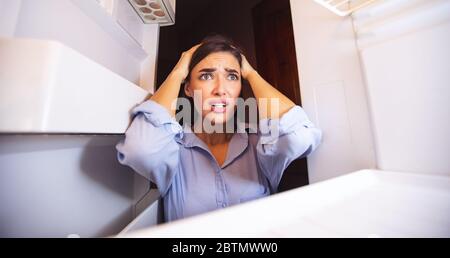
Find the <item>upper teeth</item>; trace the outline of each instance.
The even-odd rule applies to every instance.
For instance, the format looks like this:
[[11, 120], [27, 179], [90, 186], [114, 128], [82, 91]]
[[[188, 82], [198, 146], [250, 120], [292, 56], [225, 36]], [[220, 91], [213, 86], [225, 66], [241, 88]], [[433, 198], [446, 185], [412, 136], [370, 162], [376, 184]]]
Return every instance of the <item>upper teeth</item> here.
[[213, 106], [218, 106], [223, 107], [227, 105], [223, 103], [215, 103], [217, 104], [213, 104]]

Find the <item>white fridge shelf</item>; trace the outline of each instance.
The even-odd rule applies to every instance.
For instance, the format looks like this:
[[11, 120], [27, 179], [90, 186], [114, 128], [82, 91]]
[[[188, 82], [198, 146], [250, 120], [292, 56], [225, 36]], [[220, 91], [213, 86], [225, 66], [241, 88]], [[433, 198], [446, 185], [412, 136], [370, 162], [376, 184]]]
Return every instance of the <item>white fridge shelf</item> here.
[[283, 237], [450, 237], [450, 177], [374, 170], [362, 170], [353, 173], [251, 202], [161, 225], [125, 234], [119, 237]]
[[3, 120], [0, 124], [0, 133], [78, 133], [101, 134], [123, 134], [130, 123], [130, 109], [144, 100], [148, 92], [72, 49], [56, 41], [0, 38], [0, 116]]

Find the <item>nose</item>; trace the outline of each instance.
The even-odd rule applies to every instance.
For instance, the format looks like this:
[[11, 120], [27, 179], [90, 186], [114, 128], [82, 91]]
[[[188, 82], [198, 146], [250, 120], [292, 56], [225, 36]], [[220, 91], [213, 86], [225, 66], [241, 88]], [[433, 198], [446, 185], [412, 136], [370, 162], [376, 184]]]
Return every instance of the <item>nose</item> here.
[[226, 82], [225, 81], [222, 77], [223, 76], [218, 76], [215, 82], [215, 85], [213, 95], [216, 96], [220, 96], [218, 97], [225, 96], [226, 94], [226, 90], [225, 86]]

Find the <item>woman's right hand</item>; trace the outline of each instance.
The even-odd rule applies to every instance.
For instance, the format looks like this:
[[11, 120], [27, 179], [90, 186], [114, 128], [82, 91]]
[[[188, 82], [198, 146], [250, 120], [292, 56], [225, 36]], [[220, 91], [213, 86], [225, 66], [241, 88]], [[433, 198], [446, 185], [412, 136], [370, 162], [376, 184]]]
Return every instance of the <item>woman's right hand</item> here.
[[249, 74], [255, 71], [253, 67], [250, 64], [244, 55], [241, 54], [242, 59], [242, 63], [241, 72], [243, 78], [246, 79], [248, 78]]
[[173, 71], [181, 76], [183, 80], [186, 79], [189, 73], [189, 67], [191, 59], [193, 54], [198, 48], [201, 44], [197, 44], [188, 50], [182, 53], [182, 54], [178, 62], [174, 68], [173, 67]]
[[184, 52], [178, 62], [169, 75], [163, 83], [151, 98], [154, 101], [166, 108], [171, 116], [175, 118], [176, 108], [176, 103], [182, 82], [185, 80], [188, 75], [189, 71], [189, 67], [192, 55], [196, 51], [200, 44], [199, 44]]

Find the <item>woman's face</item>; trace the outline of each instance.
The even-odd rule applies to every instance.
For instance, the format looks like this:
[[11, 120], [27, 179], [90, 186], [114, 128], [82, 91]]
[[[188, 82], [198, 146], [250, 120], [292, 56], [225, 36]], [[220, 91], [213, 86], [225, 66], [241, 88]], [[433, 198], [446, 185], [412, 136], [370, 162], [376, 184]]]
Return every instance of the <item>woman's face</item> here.
[[216, 52], [209, 55], [198, 63], [191, 71], [189, 83], [185, 86], [185, 92], [187, 96], [194, 97], [194, 93], [201, 94], [202, 102], [202, 118], [211, 121], [215, 124], [224, 123], [234, 116], [236, 101], [240, 94], [241, 90], [241, 69], [238, 61], [231, 53], [225, 52]]

